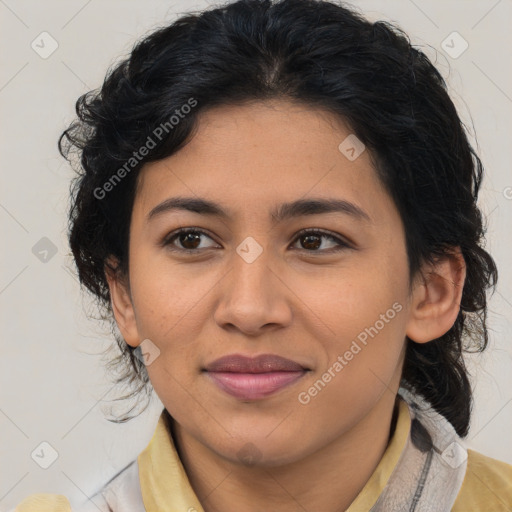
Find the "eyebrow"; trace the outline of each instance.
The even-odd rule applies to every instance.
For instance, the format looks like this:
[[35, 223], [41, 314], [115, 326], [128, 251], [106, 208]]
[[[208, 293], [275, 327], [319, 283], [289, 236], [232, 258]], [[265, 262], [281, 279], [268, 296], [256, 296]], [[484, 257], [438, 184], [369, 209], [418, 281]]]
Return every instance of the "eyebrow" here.
[[[355, 204], [348, 201], [335, 198], [313, 198], [311, 199], [300, 199], [292, 202], [284, 203], [279, 205], [271, 211], [270, 216], [274, 219], [274, 223], [279, 223], [295, 217], [331, 213], [342, 213], [350, 216], [358, 220], [372, 222], [370, 217], [365, 211]], [[179, 210], [188, 211], [208, 216], [216, 216], [228, 221], [232, 214], [229, 210], [224, 209], [221, 205], [205, 199], [196, 197], [174, 197], [167, 199], [156, 206], [150, 211], [147, 217], [147, 222], [164, 213]]]

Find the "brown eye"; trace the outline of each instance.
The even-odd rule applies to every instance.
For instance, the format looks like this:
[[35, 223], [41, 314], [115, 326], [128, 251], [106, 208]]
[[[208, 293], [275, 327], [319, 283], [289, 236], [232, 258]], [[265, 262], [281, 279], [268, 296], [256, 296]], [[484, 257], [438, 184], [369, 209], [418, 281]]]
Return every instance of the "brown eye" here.
[[192, 249], [197, 249], [200, 244], [200, 239], [201, 235], [197, 233], [193, 232], [189, 232], [185, 233], [178, 234], [178, 239], [180, 243], [184, 248], [189, 250]]
[[[331, 253], [351, 248], [350, 244], [335, 236], [328, 232], [316, 229], [308, 229], [300, 232], [295, 239], [300, 245], [298, 249], [311, 253]], [[193, 254], [197, 254], [205, 249], [213, 248], [213, 246], [201, 246], [203, 236], [213, 241], [211, 237], [203, 231], [196, 228], [183, 228], [172, 233], [163, 240], [162, 245], [169, 248], [169, 250]], [[327, 248], [323, 247], [324, 240], [330, 241], [333, 246]]]
[[305, 235], [301, 237], [303, 247], [309, 250], [316, 249], [320, 248], [322, 236], [320, 235]]
[[162, 245], [167, 247], [171, 250], [180, 252], [194, 253], [198, 253], [203, 249], [207, 249], [212, 247], [200, 247], [202, 240], [202, 236], [212, 240], [206, 233], [198, 229], [192, 228], [187, 229], [181, 229], [173, 233], [164, 239]]
[[[334, 252], [349, 248], [350, 248], [350, 245], [339, 238], [327, 232], [316, 229], [311, 229], [307, 230], [304, 230], [300, 232], [295, 240], [300, 243], [301, 247], [308, 252], [316, 252], [325, 253]], [[334, 248], [321, 249], [323, 239], [328, 240], [334, 243]]]

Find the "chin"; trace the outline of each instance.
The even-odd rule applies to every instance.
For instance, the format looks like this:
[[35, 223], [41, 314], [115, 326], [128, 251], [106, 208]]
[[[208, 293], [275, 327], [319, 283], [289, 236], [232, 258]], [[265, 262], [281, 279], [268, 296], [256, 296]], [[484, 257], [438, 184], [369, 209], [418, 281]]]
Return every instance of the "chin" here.
[[[248, 467], [253, 467], [268, 468], [290, 464], [306, 456], [302, 439], [293, 442], [292, 436], [276, 436], [272, 439], [269, 439], [268, 432], [259, 437], [255, 437], [254, 433], [250, 433], [242, 439], [238, 438], [230, 438], [226, 439], [226, 444], [222, 446], [210, 446], [218, 455], [233, 463]], [[300, 449], [301, 453], [296, 452]]]

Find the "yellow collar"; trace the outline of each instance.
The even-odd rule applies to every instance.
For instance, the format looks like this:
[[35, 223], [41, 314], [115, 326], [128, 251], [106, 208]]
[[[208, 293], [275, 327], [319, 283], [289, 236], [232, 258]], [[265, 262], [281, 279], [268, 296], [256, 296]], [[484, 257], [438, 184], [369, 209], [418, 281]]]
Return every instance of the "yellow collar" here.
[[[143, 500], [146, 510], [157, 511], [179, 510], [197, 512], [205, 512], [191, 486], [183, 466], [175, 448], [172, 437], [167, 428], [164, 410], [160, 416], [155, 432], [149, 444], [138, 457], [140, 483]], [[410, 430], [411, 422], [408, 406], [403, 400], [399, 399], [398, 404], [399, 409], [396, 427], [392, 438], [379, 464], [362, 490], [350, 506], [346, 512], [367, 512], [373, 505], [381, 493], [398, 461], [403, 450]]]
[[349, 507], [345, 512], [368, 512], [375, 503], [382, 492], [399, 460], [401, 454], [405, 447], [411, 425], [411, 418], [409, 412], [409, 408], [405, 401], [400, 398], [398, 400], [398, 415], [395, 430], [391, 439], [379, 463], [364, 487]]

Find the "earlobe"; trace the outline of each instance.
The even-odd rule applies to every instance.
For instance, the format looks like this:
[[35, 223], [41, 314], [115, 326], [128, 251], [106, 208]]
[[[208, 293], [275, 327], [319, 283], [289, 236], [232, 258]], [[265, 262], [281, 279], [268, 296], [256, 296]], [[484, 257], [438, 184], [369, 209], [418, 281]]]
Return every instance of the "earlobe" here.
[[460, 310], [460, 305], [466, 274], [466, 266], [460, 248], [456, 248], [453, 252], [438, 259], [434, 264], [424, 264], [413, 288], [410, 310], [410, 316], [406, 331], [407, 336], [413, 341], [420, 343], [426, 343], [442, 336], [452, 327], [456, 320]]
[[136, 347], [140, 344], [140, 340], [136, 323], [134, 308], [132, 302], [126, 277], [122, 275], [118, 269], [117, 261], [109, 256], [106, 263], [104, 269], [109, 288], [112, 308], [117, 325], [125, 341], [132, 347]]

